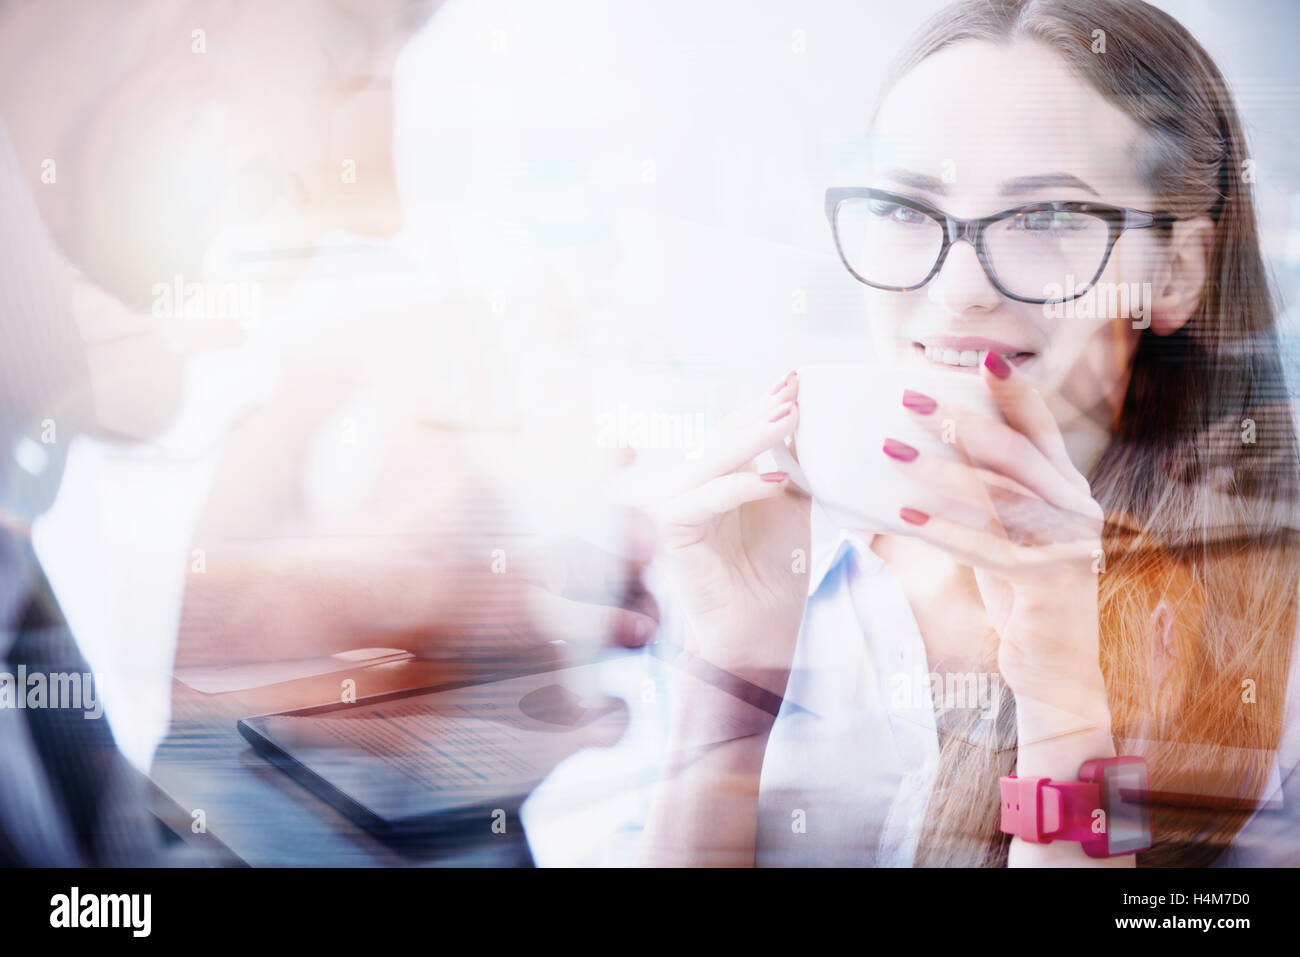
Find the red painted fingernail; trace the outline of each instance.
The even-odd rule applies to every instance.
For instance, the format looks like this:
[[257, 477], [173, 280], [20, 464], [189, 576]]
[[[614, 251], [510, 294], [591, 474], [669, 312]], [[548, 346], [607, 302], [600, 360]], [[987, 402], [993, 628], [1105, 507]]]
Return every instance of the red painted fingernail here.
[[1011, 367], [1002, 357], [992, 350], [988, 350], [984, 363], [985, 367], [997, 377], [1000, 379], [1007, 379], [1011, 374]]
[[783, 471], [772, 471], [774, 472], [763, 473], [759, 476], [763, 481], [775, 483], [783, 482], [788, 477], [788, 473]]
[[914, 525], [924, 525], [930, 517], [925, 513], [915, 509], [905, 507], [900, 509], [900, 517], [905, 521]]
[[794, 405], [792, 402], [786, 402], [779, 407], [774, 415], [770, 418], [769, 422], [777, 422], [788, 416], [793, 409]]
[[776, 395], [787, 385], [791, 377], [796, 373], [792, 372], [787, 372], [780, 380], [770, 391], [769, 395]]
[[890, 438], [886, 438], [882, 449], [884, 453], [900, 461], [909, 462], [917, 458], [919, 454], [917, 449], [900, 441]]
[[920, 414], [930, 414], [937, 408], [938, 402], [927, 395], [911, 390], [905, 390], [902, 399], [903, 406]]

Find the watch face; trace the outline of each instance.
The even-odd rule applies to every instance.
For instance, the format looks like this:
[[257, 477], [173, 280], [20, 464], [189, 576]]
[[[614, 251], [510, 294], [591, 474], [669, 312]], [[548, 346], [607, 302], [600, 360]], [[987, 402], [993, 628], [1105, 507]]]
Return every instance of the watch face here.
[[1106, 768], [1103, 785], [1105, 795], [1108, 844], [1108, 854], [1113, 855], [1131, 853], [1148, 848], [1151, 844], [1150, 815], [1147, 774], [1144, 762], [1113, 764]]

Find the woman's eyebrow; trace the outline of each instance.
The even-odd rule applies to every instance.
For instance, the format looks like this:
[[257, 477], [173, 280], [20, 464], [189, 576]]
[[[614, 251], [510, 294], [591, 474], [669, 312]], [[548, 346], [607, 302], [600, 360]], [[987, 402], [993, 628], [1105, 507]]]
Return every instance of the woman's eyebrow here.
[[938, 195], [947, 196], [949, 193], [948, 184], [939, 178], [900, 168], [893, 167], [885, 169], [880, 172], [881, 176], [904, 186]]
[[[1100, 196], [1097, 190], [1078, 177], [1064, 172], [1050, 172], [1019, 177], [1004, 181], [1000, 187], [1000, 196], [1014, 196], [1043, 189], [1058, 188], [1071, 188], [1085, 191], [1095, 196]], [[881, 171], [880, 175], [901, 185], [940, 196], [949, 196], [949, 185], [940, 178], [901, 168], [891, 167]]]
[[1021, 177], [1004, 181], [1001, 185], [1000, 195], [1005, 196], [1013, 196], [1046, 188], [1063, 187], [1084, 190], [1095, 196], [1101, 196], [1094, 188], [1074, 175], [1062, 172], [1052, 172]]

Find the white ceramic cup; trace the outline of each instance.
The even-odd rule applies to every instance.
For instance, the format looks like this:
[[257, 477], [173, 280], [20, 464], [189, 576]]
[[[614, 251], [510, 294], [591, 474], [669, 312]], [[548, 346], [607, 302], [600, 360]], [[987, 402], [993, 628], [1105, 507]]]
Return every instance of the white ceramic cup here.
[[[980, 375], [910, 366], [898, 371], [860, 363], [821, 363], [798, 368], [799, 425], [794, 436], [798, 462], [783, 443], [771, 450], [778, 468], [788, 472], [796, 485], [810, 493], [837, 525], [851, 530], [905, 534], [916, 530], [898, 516], [901, 508], [910, 507], [931, 514], [942, 511], [959, 519], [970, 517], [958, 503], [942, 498], [881, 451], [886, 438], [894, 438], [918, 449], [922, 456], [935, 455], [961, 462], [959, 450], [928, 431], [902, 403], [903, 392], [909, 389], [1000, 421], [1004, 420]], [[934, 414], [942, 431], [943, 405]]]

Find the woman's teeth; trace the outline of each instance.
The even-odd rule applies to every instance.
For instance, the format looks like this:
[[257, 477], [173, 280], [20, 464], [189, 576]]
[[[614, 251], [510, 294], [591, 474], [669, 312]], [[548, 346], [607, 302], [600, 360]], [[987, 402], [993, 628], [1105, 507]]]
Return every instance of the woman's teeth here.
[[[974, 367], [980, 363], [982, 353], [977, 350], [961, 350], [949, 349], [933, 346], [923, 346], [924, 354], [927, 359], [934, 362], [954, 366]], [[1025, 354], [1021, 352], [1002, 354], [1003, 359], [1009, 359]]]
[[978, 364], [981, 354], [976, 350], [966, 350], [944, 349], [939, 347], [925, 346], [924, 351], [925, 357], [931, 361], [956, 366], [974, 366]]

